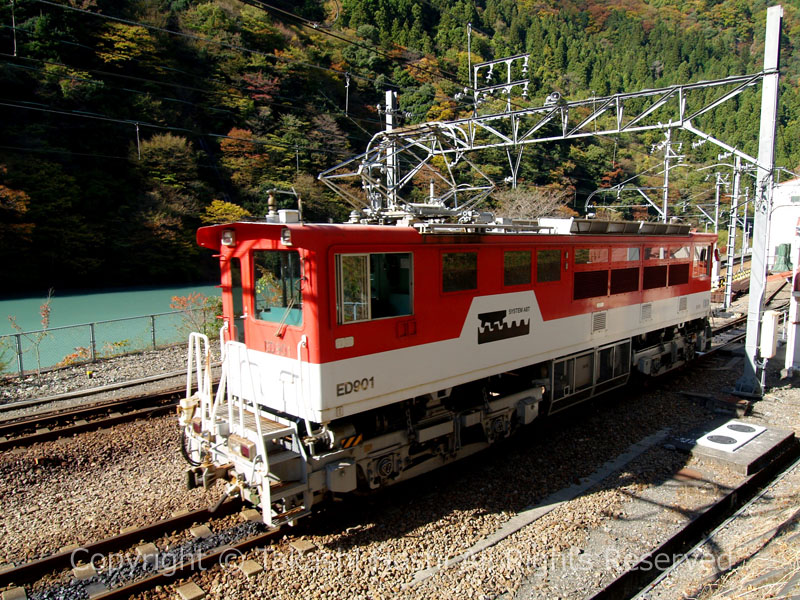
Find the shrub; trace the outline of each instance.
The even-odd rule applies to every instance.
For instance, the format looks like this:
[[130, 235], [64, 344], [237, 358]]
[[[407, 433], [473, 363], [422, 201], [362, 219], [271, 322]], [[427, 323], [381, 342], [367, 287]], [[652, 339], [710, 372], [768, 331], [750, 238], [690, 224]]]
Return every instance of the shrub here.
[[186, 337], [192, 332], [199, 332], [211, 336], [216, 334], [218, 330], [218, 319], [222, 314], [222, 302], [220, 297], [209, 297], [199, 293], [193, 293], [186, 296], [173, 296], [170, 305], [171, 309], [182, 312], [180, 330]]

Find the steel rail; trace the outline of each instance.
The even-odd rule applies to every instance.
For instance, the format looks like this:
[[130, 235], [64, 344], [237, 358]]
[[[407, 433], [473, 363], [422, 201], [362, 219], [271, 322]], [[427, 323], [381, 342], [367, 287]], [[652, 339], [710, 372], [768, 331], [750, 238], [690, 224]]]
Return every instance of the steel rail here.
[[27, 417], [12, 418], [0, 421], [0, 435], [6, 435], [25, 428], [39, 428], [51, 425], [57, 425], [62, 422], [77, 418], [90, 417], [104, 412], [108, 410], [123, 409], [129, 406], [134, 406], [145, 403], [171, 399], [171, 397], [183, 391], [184, 385], [166, 390], [160, 390], [154, 393], [121, 399], [110, 400], [57, 410], [38, 413]]
[[186, 377], [186, 368], [182, 370], [116, 383], [63, 393], [51, 396], [26, 400], [11, 401], [0, 405], [0, 412], [6, 412], [59, 401], [86, 397], [98, 394], [136, 386], [177, 377]]
[[58, 439], [76, 434], [104, 428], [119, 424], [171, 412], [178, 403], [172, 403], [164, 405], [135, 410], [121, 414], [51, 430], [43, 431], [6, 439], [0, 439], [0, 450], [17, 447], [26, 447], [34, 444]]
[[[5, 412], [59, 401], [86, 397], [98, 394], [137, 386], [173, 378], [181, 377], [185, 379], [186, 375], [186, 368], [180, 370], [136, 379], [68, 392], [51, 396], [26, 400], [11, 401], [0, 405], [0, 412]], [[222, 365], [219, 361], [211, 365], [213, 369], [217, 369]]]
[[[183, 387], [138, 397], [99, 403], [61, 411], [52, 411], [45, 414], [16, 420], [8, 420], [0, 425], [0, 450], [12, 447], [22, 447], [75, 434], [98, 429], [129, 421], [169, 412], [177, 405], [177, 397], [183, 393]], [[122, 414], [113, 414], [100, 418], [53, 429], [48, 426], [57, 426], [65, 422], [85, 419], [126, 409]], [[24, 432], [32, 429], [47, 429], [26, 434]], [[136, 408], [146, 404], [156, 405]]]
[[[694, 546], [710, 532], [716, 528], [780, 476], [782, 472], [792, 467], [800, 456], [800, 445], [796, 439], [792, 437], [792, 443], [781, 455], [759, 471], [749, 477], [737, 487], [730, 490], [717, 502], [691, 520], [687, 525], [645, 556], [633, 567], [620, 575], [606, 587], [591, 596], [591, 600], [619, 600], [631, 598], [646, 588], [663, 572], [670, 568], [675, 558]], [[671, 563], [668, 564], [661, 558], [669, 558]]]
[[200, 509], [171, 517], [91, 543], [80, 546], [76, 549], [65, 550], [43, 558], [19, 565], [10, 569], [0, 572], [0, 588], [13, 583], [17, 585], [41, 578], [43, 574], [60, 569], [72, 567], [85, 557], [90, 557], [96, 554], [106, 554], [128, 548], [140, 543], [144, 539], [153, 539], [168, 532], [186, 528], [197, 522], [203, 522], [213, 517], [229, 516], [241, 508], [242, 504], [239, 499], [228, 499], [219, 506]]
[[103, 593], [92, 596], [92, 600], [110, 600], [128, 598], [135, 594], [154, 588], [155, 586], [168, 584], [177, 578], [188, 575], [195, 571], [204, 570], [215, 564], [220, 564], [226, 555], [240, 555], [249, 550], [272, 540], [280, 535], [280, 529], [272, 529], [233, 544], [227, 544], [199, 557], [193, 558], [179, 565], [162, 570], [145, 578], [133, 581]]

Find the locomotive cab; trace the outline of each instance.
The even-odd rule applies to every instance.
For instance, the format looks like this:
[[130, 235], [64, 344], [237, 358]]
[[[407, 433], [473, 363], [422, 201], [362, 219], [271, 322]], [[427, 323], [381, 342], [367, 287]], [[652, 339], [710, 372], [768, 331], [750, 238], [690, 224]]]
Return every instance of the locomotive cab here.
[[310, 291], [306, 249], [292, 247], [290, 230], [280, 225], [261, 225], [257, 231], [257, 238], [253, 237], [252, 224], [242, 223], [229, 226], [217, 226], [202, 228], [197, 232], [200, 245], [219, 251], [224, 323], [228, 339], [234, 339], [251, 347], [283, 346], [305, 332], [305, 327], [309, 320], [304, 318], [304, 298]]

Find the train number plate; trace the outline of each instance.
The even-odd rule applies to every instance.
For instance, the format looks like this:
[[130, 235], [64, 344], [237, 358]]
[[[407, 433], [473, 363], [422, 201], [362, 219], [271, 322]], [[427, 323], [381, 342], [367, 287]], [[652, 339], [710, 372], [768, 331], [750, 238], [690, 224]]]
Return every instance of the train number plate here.
[[365, 378], [339, 383], [336, 385], [337, 396], [343, 396], [368, 390], [374, 388], [374, 377]]

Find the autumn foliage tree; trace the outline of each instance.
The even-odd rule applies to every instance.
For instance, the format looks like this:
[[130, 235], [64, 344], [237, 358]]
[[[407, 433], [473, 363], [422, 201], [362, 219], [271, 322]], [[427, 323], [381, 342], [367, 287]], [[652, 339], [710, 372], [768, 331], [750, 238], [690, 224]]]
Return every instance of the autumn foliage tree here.
[[497, 204], [496, 212], [498, 216], [519, 219], [532, 219], [544, 217], [567, 217], [577, 215], [567, 205], [569, 197], [565, 192], [552, 188], [541, 188], [520, 187], [501, 191], [494, 193], [494, 199]]
[[209, 224], [230, 223], [240, 221], [252, 215], [249, 211], [237, 205], [230, 202], [214, 199], [201, 216], [200, 219], [205, 224]]
[[[195, 247], [194, 230], [204, 219], [236, 217], [233, 207], [211, 203], [215, 199], [262, 216], [269, 188], [302, 189], [305, 216], [321, 220], [346, 218], [348, 210], [314, 177], [364, 149], [373, 135], [384, 127], [378, 105], [384, 103], [386, 89], [399, 90], [399, 127], [470, 117], [475, 109], [471, 92], [456, 98], [470, 84], [470, 65], [514, 55], [528, 55], [528, 70], [511, 74], [527, 81], [527, 97], [513, 90], [513, 108], [540, 107], [554, 90], [566, 101], [585, 101], [570, 117], [585, 119], [600, 96], [758, 72], [763, 54], [766, 2], [669, 0], [458, 1], [364, 0], [282, 2], [282, 8], [311, 22], [246, 3], [220, 0], [16, 2], [0, 3], [0, 43], [7, 55], [0, 72], [4, 103], [0, 129], [0, 258], [4, 264], [4, 283], [16, 291], [55, 287], [180, 282], [219, 275], [210, 254]], [[660, 131], [609, 138], [601, 136], [526, 145], [516, 178], [525, 188], [569, 193], [572, 209], [583, 211], [591, 192], [628, 180], [641, 186], [659, 185], [640, 175], [654, 164], [650, 146], [663, 140]], [[792, 34], [800, 30], [800, 9], [785, 2], [776, 164], [795, 170], [800, 163], [800, 56]], [[759, 95], [755, 86], [696, 118], [697, 126], [750, 155], [757, 156]], [[498, 184], [509, 175], [509, 159], [503, 148], [470, 154], [469, 160]], [[711, 143], [692, 148], [690, 134], [676, 130], [672, 142], [683, 143], [686, 164], [711, 164], [719, 152]], [[696, 198], [706, 183], [674, 171], [671, 195]], [[478, 113], [504, 112], [507, 98], [501, 92], [478, 107]], [[562, 124], [555, 121], [535, 131], [557, 139]], [[453, 167], [460, 182], [474, 182], [463, 161]], [[586, 127], [606, 128], [614, 118], [611, 110]], [[649, 116], [665, 123], [670, 117], [667, 104]], [[426, 189], [412, 182], [414, 199], [426, 197]], [[466, 46], [468, 22], [474, 26], [469, 53]], [[691, 114], [693, 95], [684, 97]], [[513, 135], [495, 120], [503, 135]], [[358, 183], [352, 193], [364, 194]]]
[[[164, 265], [161, 269], [154, 265], [153, 271], [165, 274], [181, 270], [181, 262], [174, 262], [177, 258], [186, 259], [197, 254], [193, 231], [197, 223], [208, 194], [206, 186], [198, 180], [197, 154], [186, 138], [169, 133], [157, 134], [141, 143], [141, 159], [138, 165], [142, 178], [142, 191], [138, 213], [139, 222], [146, 232], [139, 246], [140, 255]], [[165, 255], [174, 260], [164, 260]]]

